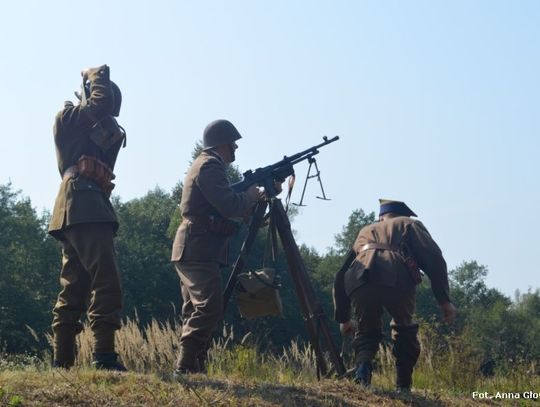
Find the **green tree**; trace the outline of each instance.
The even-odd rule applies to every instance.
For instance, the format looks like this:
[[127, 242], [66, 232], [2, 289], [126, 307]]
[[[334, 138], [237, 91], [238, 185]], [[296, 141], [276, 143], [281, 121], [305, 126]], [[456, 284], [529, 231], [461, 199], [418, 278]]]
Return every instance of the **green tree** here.
[[51, 311], [58, 284], [58, 272], [60, 264], [60, 258], [57, 245], [47, 233], [47, 214], [38, 217], [29, 199], [21, 197], [20, 192], [13, 190], [11, 184], [0, 185], [0, 254], [0, 346], [5, 346], [7, 351], [16, 352], [33, 349], [38, 345], [30, 334], [26, 325], [39, 332], [47, 329], [51, 320]]
[[177, 204], [170, 195], [159, 188], [155, 188], [143, 197], [123, 203], [116, 199], [114, 203], [120, 224], [117, 242], [118, 257], [123, 280], [125, 311], [126, 315], [133, 316], [136, 312], [142, 323], [154, 318], [161, 320], [174, 317], [174, 307], [180, 303], [178, 278], [170, 261], [172, 241], [168, 233], [171, 217]]

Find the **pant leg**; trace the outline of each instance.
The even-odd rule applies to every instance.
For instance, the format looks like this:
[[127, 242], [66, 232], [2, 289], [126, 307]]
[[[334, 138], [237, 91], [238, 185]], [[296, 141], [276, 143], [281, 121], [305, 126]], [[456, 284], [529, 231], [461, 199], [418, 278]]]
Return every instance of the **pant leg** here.
[[194, 311], [195, 311], [189, 294], [189, 291], [181, 281], [180, 281], [182, 300], [183, 298], [183, 303], [181, 313], [182, 321], [183, 325], [189, 318]]
[[415, 287], [406, 291], [401, 291], [397, 288], [390, 292], [385, 297], [385, 307], [389, 312], [393, 319], [391, 325], [392, 330], [393, 354], [396, 359], [396, 383], [398, 387], [410, 387], [412, 384], [412, 372], [420, 353], [420, 345], [417, 337], [418, 325], [413, 320], [413, 316], [415, 309]]
[[75, 337], [82, 329], [80, 318], [87, 308], [90, 294], [91, 279], [81, 263], [77, 254], [73, 246], [65, 239], [62, 243], [62, 267], [60, 275], [60, 283], [62, 288], [58, 296], [57, 301], [53, 309], [53, 320], [52, 324], [53, 336], [53, 350], [55, 363], [60, 366], [69, 367], [74, 364], [75, 356]]
[[117, 262], [113, 239], [114, 235], [112, 224], [107, 223], [90, 223], [71, 226], [64, 232], [68, 241], [73, 245], [83, 266], [88, 273], [91, 282], [90, 286], [91, 294], [88, 310], [88, 318], [95, 337], [95, 352], [104, 353], [114, 352], [114, 331], [120, 328], [121, 324], [122, 298], [122, 291], [120, 274]]
[[381, 292], [383, 288], [377, 285], [366, 284], [361, 286], [351, 293], [351, 304], [357, 320], [357, 326], [352, 345], [355, 353], [355, 362], [357, 365], [364, 362], [371, 362], [376, 355], [382, 335], [382, 314], [383, 310]]
[[185, 310], [182, 332], [180, 354], [177, 366], [181, 368], [195, 368], [197, 357], [206, 351], [206, 346], [223, 315], [223, 303], [222, 278], [218, 263], [210, 262], [177, 262], [175, 266], [181, 280], [184, 300], [183, 314]]

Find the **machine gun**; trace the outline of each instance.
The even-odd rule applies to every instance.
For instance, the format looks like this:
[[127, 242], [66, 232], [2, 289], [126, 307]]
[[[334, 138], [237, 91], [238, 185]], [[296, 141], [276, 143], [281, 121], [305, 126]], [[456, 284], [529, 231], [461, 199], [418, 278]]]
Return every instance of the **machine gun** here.
[[[301, 152], [295, 154], [290, 157], [286, 156], [281, 160], [273, 164], [254, 170], [249, 170], [243, 173], [243, 180], [236, 183], [231, 186], [235, 192], [242, 192], [248, 189], [252, 185], [264, 187], [267, 197], [273, 197], [278, 195], [274, 185], [274, 181], [282, 182], [288, 177], [294, 174], [294, 165], [295, 165], [307, 159], [310, 164], [300, 204], [301, 207], [307, 182], [311, 177], [317, 177], [321, 188], [323, 197], [317, 198], [327, 200], [320, 178], [320, 174], [314, 156], [318, 154], [320, 148], [338, 140], [339, 135], [330, 139], [323, 137], [324, 142], [309, 148]], [[316, 174], [310, 177], [310, 172], [312, 164], [315, 164]]]
[[[334, 373], [342, 377], [345, 373], [345, 368], [328, 326], [326, 316], [312, 286], [307, 270], [293, 235], [290, 223], [285, 210], [280, 200], [276, 198], [277, 192], [274, 186], [274, 181], [284, 181], [286, 177], [294, 174], [294, 165], [304, 160], [308, 160], [311, 166], [315, 161], [314, 156], [319, 153], [318, 149], [339, 139], [337, 136], [331, 139], [324, 138], [324, 142], [290, 157], [285, 156], [281, 161], [263, 168], [245, 172], [243, 180], [232, 185], [233, 189], [238, 192], [244, 191], [252, 185], [264, 186], [266, 198], [257, 203], [250, 223], [248, 233], [243, 243], [240, 253], [235, 262], [227, 283], [224, 293], [224, 309], [226, 308], [237, 282], [237, 277], [243, 270], [259, 229], [265, 226], [265, 219], [269, 218], [269, 227], [273, 240], [279, 236], [287, 260], [288, 268], [299, 302], [300, 307], [306, 326], [311, 345], [316, 355], [317, 373], [326, 376], [332, 372], [327, 366], [323, 349], [320, 342], [325, 346], [332, 364]], [[308, 178], [317, 177], [320, 183], [319, 171], [316, 165], [317, 173], [310, 177], [308, 169]], [[322, 189], [324, 199], [327, 199]], [[305, 184], [301, 202], [305, 191]]]

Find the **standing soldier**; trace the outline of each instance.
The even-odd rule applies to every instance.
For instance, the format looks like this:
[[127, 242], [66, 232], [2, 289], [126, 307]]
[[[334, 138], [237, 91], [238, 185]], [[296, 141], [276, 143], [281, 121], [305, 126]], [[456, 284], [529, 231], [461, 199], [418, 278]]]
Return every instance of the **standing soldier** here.
[[253, 186], [243, 193], [236, 193], [231, 189], [226, 173], [227, 165], [235, 161], [236, 140], [242, 138], [234, 125], [226, 120], [217, 120], [207, 125], [203, 135], [203, 151], [193, 162], [185, 177], [180, 207], [182, 218], [182, 222], [177, 231], [173, 245], [171, 258], [180, 277], [183, 301], [182, 316], [183, 324], [179, 355], [176, 366], [176, 374], [200, 372], [204, 369], [203, 365], [208, 342], [218, 323], [223, 317], [223, 303], [222, 280], [220, 266], [227, 264], [227, 240], [236, 230], [236, 223], [229, 218], [245, 217], [250, 214], [255, 203], [261, 195], [257, 187]]
[[125, 141], [125, 133], [114, 118], [119, 115], [121, 103], [120, 88], [109, 79], [109, 67], [105, 65], [82, 71], [83, 83], [78, 105], [68, 101], [56, 117], [54, 125], [54, 136], [58, 167], [62, 180], [49, 227], [49, 233], [62, 243], [62, 268], [60, 278], [62, 289], [53, 310], [54, 366], [68, 368], [73, 366], [75, 358], [75, 338], [82, 328], [80, 317], [86, 312], [94, 337], [93, 364], [96, 368], [114, 370], [125, 370], [124, 366], [118, 361], [114, 346], [115, 330], [119, 329], [122, 306], [122, 292], [113, 239], [118, 228], [118, 221], [109, 198], [114, 185], [111, 181], [115, 178], [113, 171], [119, 150]]
[[[371, 383], [372, 363], [382, 337], [382, 313], [385, 308], [392, 317], [392, 330], [393, 354], [396, 359], [396, 383], [398, 391], [409, 392], [412, 384], [412, 373], [420, 352], [420, 345], [417, 338], [418, 324], [413, 322], [416, 286], [421, 280], [420, 268], [430, 277], [432, 289], [442, 311], [445, 322], [450, 322], [454, 319], [456, 311], [449, 298], [449, 289], [446, 263], [439, 248], [421, 222], [410, 218], [417, 215], [404, 203], [398, 201], [380, 200], [379, 222], [362, 228], [359, 233], [353, 247], [357, 257], [349, 269], [340, 271], [335, 278], [334, 289], [335, 318], [340, 324], [341, 333], [346, 335], [355, 330], [353, 343], [356, 364], [355, 381], [366, 386]], [[356, 316], [356, 324], [350, 321], [351, 304]]]

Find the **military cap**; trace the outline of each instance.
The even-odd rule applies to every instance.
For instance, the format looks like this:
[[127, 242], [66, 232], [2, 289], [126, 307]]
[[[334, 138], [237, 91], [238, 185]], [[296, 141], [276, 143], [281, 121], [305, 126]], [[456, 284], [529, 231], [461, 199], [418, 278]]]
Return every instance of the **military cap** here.
[[207, 125], [204, 131], [203, 136], [203, 149], [206, 150], [222, 145], [231, 143], [241, 138], [240, 134], [233, 124], [226, 120], [220, 119], [212, 122]]
[[417, 216], [404, 202], [392, 200], [383, 199], [379, 199], [380, 207], [379, 217], [387, 213], [394, 213], [398, 215], [405, 216]]

